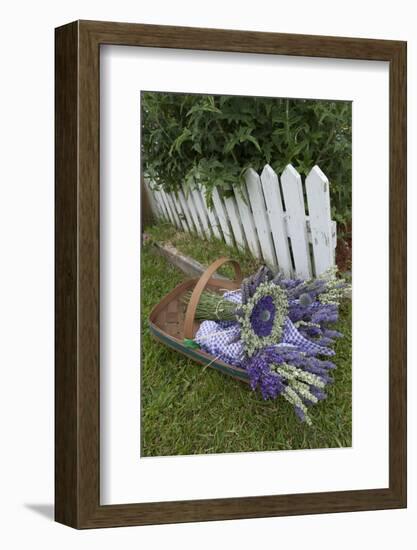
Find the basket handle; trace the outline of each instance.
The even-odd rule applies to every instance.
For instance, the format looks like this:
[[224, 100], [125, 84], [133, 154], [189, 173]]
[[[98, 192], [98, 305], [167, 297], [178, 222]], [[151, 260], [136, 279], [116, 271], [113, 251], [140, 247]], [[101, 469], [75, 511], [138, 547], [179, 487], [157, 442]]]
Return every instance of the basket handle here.
[[240, 286], [242, 279], [242, 272], [239, 263], [226, 257], [221, 257], [212, 263], [202, 275], [195, 286], [186, 310], [184, 325], [184, 338], [193, 339], [193, 330], [195, 314], [201, 295], [203, 291], [209, 282], [213, 274], [225, 263], [230, 263], [233, 265], [235, 273], [235, 281], [238, 286]]

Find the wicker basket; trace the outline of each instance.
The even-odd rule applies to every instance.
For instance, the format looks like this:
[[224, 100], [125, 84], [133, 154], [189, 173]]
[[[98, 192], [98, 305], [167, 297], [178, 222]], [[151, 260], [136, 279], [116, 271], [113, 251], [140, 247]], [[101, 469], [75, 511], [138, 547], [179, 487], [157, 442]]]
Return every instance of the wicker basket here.
[[[230, 376], [248, 383], [249, 379], [245, 370], [228, 364], [199, 349], [187, 347], [184, 343], [184, 339], [193, 339], [200, 324], [195, 318], [195, 313], [201, 294], [206, 287], [213, 291], [232, 290], [239, 288], [242, 280], [241, 270], [238, 262], [222, 257], [212, 263], [199, 279], [189, 279], [179, 285], [161, 300], [152, 310], [149, 317], [150, 330], [154, 337], [162, 343], [197, 362], [218, 370]], [[212, 278], [214, 274], [224, 263], [231, 263], [235, 271], [235, 281]], [[187, 307], [183, 304], [182, 297], [193, 288], [193, 292]]]

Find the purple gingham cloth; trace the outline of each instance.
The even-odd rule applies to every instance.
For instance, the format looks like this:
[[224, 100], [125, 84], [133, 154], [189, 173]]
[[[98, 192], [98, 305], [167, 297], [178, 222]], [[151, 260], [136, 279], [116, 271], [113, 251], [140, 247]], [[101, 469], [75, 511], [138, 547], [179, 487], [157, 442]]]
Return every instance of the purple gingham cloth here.
[[240, 339], [240, 325], [235, 322], [231, 322], [227, 323], [211, 321], [204, 321], [200, 326], [194, 339], [199, 344], [202, 349], [217, 358], [221, 359], [227, 363], [237, 366], [241, 363], [244, 357], [243, 345]]
[[[240, 339], [240, 325], [236, 322], [218, 322], [209, 320], [202, 322], [194, 338], [201, 348], [215, 357], [221, 359], [227, 363], [234, 365], [240, 365], [244, 357], [244, 350], [243, 345]], [[310, 355], [334, 355], [334, 350], [317, 344], [302, 336], [291, 320], [287, 317], [284, 323], [281, 341], [276, 346], [292, 346]], [[228, 292], [224, 294], [225, 298], [236, 303], [241, 303], [241, 297], [239, 292]]]
[[317, 344], [301, 335], [301, 334], [289, 318], [288, 316], [284, 321], [283, 333], [281, 343], [294, 345], [296, 347], [301, 351], [311, 355], [323, 355], [330, 356], [335, 354], [335, 351], [324, 346]]

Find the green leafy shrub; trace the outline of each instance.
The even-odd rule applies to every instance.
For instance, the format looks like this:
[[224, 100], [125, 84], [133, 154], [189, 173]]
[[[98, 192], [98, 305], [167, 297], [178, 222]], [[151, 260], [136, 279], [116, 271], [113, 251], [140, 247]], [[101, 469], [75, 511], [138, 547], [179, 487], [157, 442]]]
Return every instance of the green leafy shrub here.
[[249, 166], [259, 173], [267, 162], [277, 173], [281, 173], [287, 164], [291, 163], [302, 175], [306, 175], [315, 164], [319, 165], [331, 182], [332, 217], [346, 226], [351, 220], [351, 102], [315, 100], [229, 96], [195, 95], [153, 92], [142, 92], [142, 147], [145, 175], [157, 185], [174, 192], [183, 184], [191, 188], [196, 181], [203, 186], [207, 200], [211, 205], [211, 194], [215, 185], [223, 195], [229, 193], [232, 187], [238, 188], [242, 185], [244, 173]]

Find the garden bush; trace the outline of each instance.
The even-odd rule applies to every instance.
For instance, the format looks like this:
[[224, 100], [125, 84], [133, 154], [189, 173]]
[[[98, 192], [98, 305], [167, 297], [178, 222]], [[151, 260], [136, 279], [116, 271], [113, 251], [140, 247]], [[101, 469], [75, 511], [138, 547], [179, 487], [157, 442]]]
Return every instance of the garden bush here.
[[316, 163], [329, 178], [332, 206], [332, 216], [340, 225], [349, 226], [351, 216], [351, 101], [338, 101], [228, 96], [197, 95], [151, 92], [142, 92], [142, 151], [145, 175], [156, 185], [175, 192], [183, 184], [191, 188], [195, 182], [201, 183], [210, 205], [212, 189], [216, 186], [222, 194], [229, 194], [232, 187], [239, 189], [244, 180], [244, 173], [249, 166], [259, 173], [267, 162], [279, 174], [290, 162], [304, 177]]

